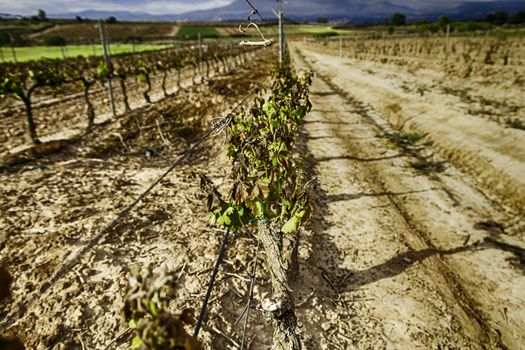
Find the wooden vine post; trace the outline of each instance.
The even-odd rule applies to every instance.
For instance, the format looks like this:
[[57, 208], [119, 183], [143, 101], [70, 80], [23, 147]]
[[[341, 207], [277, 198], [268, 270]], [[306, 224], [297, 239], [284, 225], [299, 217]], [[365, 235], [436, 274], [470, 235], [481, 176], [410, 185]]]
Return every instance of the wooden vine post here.
[[198, 33], [198, 71], [201, 76], [202, 76], [202, 67], [203, 55], [202, 38], [201, 33]]
[[17, 58], [16, 51], [14, 47], [14, 46], [9, 47], [11, 48], [11, 52], [13, 61], [15, 64], [18, 63]]
[[108, 68], [109, 72], [107, 77], [109, 98], [113, 117], [116, 117], [116, 111], [112, 84], [111, 73], [112, 69], [111, 68], [111, 59], [108, 50], [108, 46], [105, 34], [104, 24], [103, 20], [99, 20], [99, 32], [100, 36], [101, 44], [103, 48], [104, 59]]
[[301, 344], [299, 335], [293, 295], [288, 282], [291, 276], [297, 274], [296, 268], [298, 263], [297, 259], [292, 252], [298, 247], [297, 242], [284, 238], [280, 229], [281, 225], [274, 223], [259, 223], [258, 228], [257, 237], [261, 242], [266, 255], [266, 262], [267, 268], [270, 273], [272, 288], [272, 295], [271, 299], [267, 299], [263, 302], [262, 307], [268, 319], [274, 330], [272, 350], [296, 350], [301, 349]]
[[283, 67], [285, 59], [285, 54], [286, 50], [285, 47], [286, 43], [285, 42], [284, 25], [284, 21], [283, 12], [279, 11], [278, 15], [279, 21], [279, 42], [280, 46], [279, 55], [279, 63], [281, 67]]

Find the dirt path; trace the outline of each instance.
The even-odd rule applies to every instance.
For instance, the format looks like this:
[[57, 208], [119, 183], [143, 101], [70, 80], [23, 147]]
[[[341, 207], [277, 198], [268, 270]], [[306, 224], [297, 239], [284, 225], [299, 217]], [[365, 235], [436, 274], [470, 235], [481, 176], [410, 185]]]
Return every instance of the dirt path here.
[[[314, 61], [319, 72], [332, 79], [334, 83], [360, 101], [372, 107], [392, 123], [412, 132], [427, 134], [439, 153], [456, 166], [474, 176], [482, 183], [487, 193], [498, 197], [498, 202], [504, 203], [523, 213], [525, 204], [525, 130], [507, 128], [495, 121], [489, 120], [473, 112], [477, 107], [475, 102], [465, 102], [449, 89], [442, 90], [436, 79], [432, 80], [427, 71], [412, 71], [392, 66], [385, 66], [380, 63], [341, 58], [311, 51], [308, 47], [302, 46], [309, 58]], [[492, 96], [501, 95], [500, 87], [496, 85], [492, 87]], [[417, 87], [426, 86], [424, 90], [418, 91]], [[461, 86], [456, 86], [457, 90], [461, 92]], [[413, 88], [407, 90], [407, 85]]]
[[168, 34], [168, 36], [176, 37], [177, 34], [180, 28], [180, 26], [178, 25], [174, 25], [171, 30]]
[[303, 147], [313, 155], [310, 166], [321, 180], [316, 203], [319, 209], [304, 239], [302, 251], [303, 269], [299, 285], [308, 285], [313, 295], [299, 315], [307, 328], [316, 329], [306, 342], [314, 349], [416, 348], [435, 349], [443, 348], [460, 349], [504, 348], [521, 349], [525, 341], [521, 330], [525, 328], [525, 275], [525, 253], [521, 219], [500, 209], [477, 189], [475, 180], [449, 165], [440, 173], [416, 167], [423, 158], [418, 153], [432, 152], [430, 144], [410, 146], [392, 142], [393, 132], [380, 114], [364, 105], [362, 87], [366, 80], [351, 80], [345, 64], [329, 57], [302, 51], [307, 57], [308, 65], [298, 53], [293, 54], [297, 66], [312, 67], [316, 74], [312, 91], [313, 112], [307, 118]]

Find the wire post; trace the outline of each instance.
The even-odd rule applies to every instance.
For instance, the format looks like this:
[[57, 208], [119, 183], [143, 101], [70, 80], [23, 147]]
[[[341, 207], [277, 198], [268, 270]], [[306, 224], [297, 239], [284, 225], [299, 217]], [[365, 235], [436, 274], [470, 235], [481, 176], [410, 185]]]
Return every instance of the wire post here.
[[280, 48], [279, 63], [281, 67], [284, 65], [285, 55], [285, 47], [284, 26], [284, 20], [282, 11], [279, 11], [279, 38]]
[[342, 57], [343, 55], [343, 38], [341, 37], [339, 37], [339, 56]]
[[447, 25], [446, 30], [446, 44], [447, 54], [448, 52], [449, 46], [450, 30], [450, 25]]
[[[104, 60], [109, 69], [109, 73], [112, 71], [111, 58], [108, 52], [108, 48], [106, 38], [105, 36], [104, 23], [101, 18], [99, 21], [99, 29], [101, 44], [103, 48]], [[113, 117], [116, 117], [116, 112], [112, 84], [111, 75], [112, 74], [108, 74], [108, 89], [111, 108]]]
[[198, 33], [198, 40], [199, 58], [198, 66], [199, 68], [199, 74], [202, 75], [202, 55], [203, 57], [202, 48], [202, 40], [201, 33]]
[[449, 43], [450, 29], [450, 25], [447, 25], [446, 30], [446, 34], [445, 59], [445, 65], [448, 65], [449, 51]]
[[[234, 44], [232, 39], [230, 42], [229, 50], [230, 56], [229, 62], [230, 70], [234, 69], [235, 67], [235, 61], [233, 52], [233, 48]], [[232, 62], [233, 60], [233, 64]]]
[[11, 52], [13, 60], [15, 64], [19, 62], [17, 62], [17, 57], [15, 49], [12, 45], [11, 48]]

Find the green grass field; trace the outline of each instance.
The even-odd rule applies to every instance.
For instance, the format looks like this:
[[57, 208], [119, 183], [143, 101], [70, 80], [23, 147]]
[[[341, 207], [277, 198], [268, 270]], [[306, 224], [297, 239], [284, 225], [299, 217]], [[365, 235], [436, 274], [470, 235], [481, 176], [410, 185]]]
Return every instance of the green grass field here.
[[308, 25], [299, 25], [297, 26], [292, 26], [288, 28], [285, 27], [285, 33], [292, 34], [303, 34], [320, 35], [324, 35], [333, 33], [342, 34], [351, 34], [353, 30], [341, 29], [334, 29], [330, 26]]
[[183, 25], [178, 31], [175, 38], [181, 39], [194, 40], [198, 40], [198, 34], [201, 34], [201, 38], [219, 38], [219, 33], [215, 27], [201, 26], [189, 26]]
[[[23, 62], [32, 60], [36, 60], [44, 58], [64, 58], [64, 55], [69, 58], [80, 56], [103, 56], [102, 46], [98, 45], [73, 45], [71, 46], [66, 46], [61, 51], [61, 47], [51, 46], [21, 47], [15, 48], [15, 54], [18, 62]], [[137, 44], [133, 49], [133, 44], [115, 44], [110, 47], [111, 54], [115, 55], [116, 54], [135, 52], [153, 51], [167, 47], [164, 45]], [[13, 62], [14, 60], [11, 50], [11, 48], [3, 47], [0, 52], [0, 62]]]
[[[321, 36], [340, 35], [352, 35], [355, 31], [347, 29], [335, 29], [330, 26], [326, 25], [304, 24], [299, 25], [285, 25], [285, 34], [292, 35], [317, 35]], [[278, 28], [275, 26], [270, 28], [268, 27], [261, 28], [261, 29], [265, 35], [276, 35], [278, 32]], [[249, 33], [255, 35], [255, 30], [251, 29]]]

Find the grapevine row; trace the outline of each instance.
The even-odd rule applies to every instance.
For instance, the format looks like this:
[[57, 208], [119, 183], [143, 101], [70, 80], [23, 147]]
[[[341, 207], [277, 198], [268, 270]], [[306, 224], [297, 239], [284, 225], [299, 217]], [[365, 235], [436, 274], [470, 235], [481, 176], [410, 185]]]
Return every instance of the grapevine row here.
[[[293, 297], [288, 283], [297, 273], [298, 230], [311, 216], [313, 207], [308, 194], [314, 181], [307, 181], [302, 169], [303, 157], [293, 152], [298, 129], [311, 109], [309, 90], [312, 80], [311, 74], [305, 74], [300, 77], [288, 66], [275, 71], [273, 75], [274, 80], [269, 98], [257, 97], [252, 108], [227, 115], [229, 140], [227, 153], [232, 162], [232, 188], [226, 199], [205, 175], [200, 175], [202, 189], [207, 195], [207, 203], [211, 216], [211, 222], [233, 231], [239, 231], [257, 223], [257, 237], [266, 253], [266, 263], [271, 275], [273, 296], [262, 303], [266, 318], [273, 325], [274, 331], [273, 349], [301, 349]], [[194, 324], [191, 310], [185, 310], [179, 315], [173, 316], [168, 309], [168, 303], [174, 294], [176, 276], [167, 275], [153, 276], [150, 267], [133, 273], [126, 294], [123, 316], [135, 333], [132, 344], [132, 349], [164, 349], [178, 346], [182, 349], [202, 349], [202, 345], [185, 331], [183, 325]], [[136, 298], [139, 294], [144, 297]]]
[[437, 64], [446, 62], [447, 58], [466, 64], [497, 65], [518, 67], [523, 64], [523, 43], [518, 39], [504, 37], [500, 38], [486, 39], [455, 37], [447, 39], [446, 37], [440, 38], [430, 37], [432, 38], [393, 38], [370, 40], [352, 40], [326, 41], [313, 44], [324, 50], [328, 48], [339, 51], [346, 56], [356, 59], [377, 61], [404, 60], [412, 60], [415, 56], [420, 61], [425, 61], [429, 64]]
[[131, 110], [127, 96], [126, 79], [132, 77], [146, 86], [143, 96], [147, 103], [151, 102], [149, 94], [151, 90], [151, 76], [157, 73], [162, 75], [162, 87], [165, 98], [167, 95], [166, 80], [169, 73], [176, 71], [178, 75], [178, 84], [180, 88], [180, 74], [183, 67], [189, 66], [193, 68], [193, 80], [195, 84], [198, 68], [204, 63], [207, 77], [212, 66], [218, 72], [222, 65], [224, 72], [227, 68], [227, 58], [238, 55], [247, 50], [222, 46], [209, 46], [204, 50], [200, 51], [196, 49], [167, 50], [131, 55], [121, 55], [114, 58], [112, 64], [106, 64], [102, 58], [94, 57], [65, 60], [43, 60], [30, 62], [23, 64], [0, 64], [0, 97], [10, 96], [21, 101], [24, 105], [28, 142], [35, 144], [40, 144], [36, 131], [33, 115], [33, 109], [32, 96], [37, 89], [50, 89], [54, 91], [59, 91], [67, 85], [75, 84], [82, 90], [87, 112], [87, 130], [91, 129], [94, 123], [95, 115], [93, 106], [90, 100], [90, 91], [96, 83], [102, 84], [109, 77], [117, 80], [123, 93], [123, 103], [126, 111]]
[[219, 192], [205, 176], [201, 174], [201, 187], [208, 196], [207, 203], [212, 223], [237, 231], [257, 223], [257, 236], [266, 254], [266, 264], [271, 275], [273, 294], [271, 298], [262, 303], [265, 316], [274, 328], [273, 349], [301, 349], [293, 298], [288, 282], [298, 274], [298, 230], [311, 216], [314, 207], [308, 195], [315, 181], [308, 181], [302, 169], [303, 157], [293, 152], [298, 129], [311, 109], [309, 90], [312, 80], [311, 74], [297, 75], [288, 65], [275, 71], [273, 76], [274, 80], [269, 98], [256, 97], [254, 107], [234, 115], [228, 130], [230, 137], [228, 148], [228, 155], [232, 162], [232, 176], [233, 184], [228, 197], [224, 199]]

